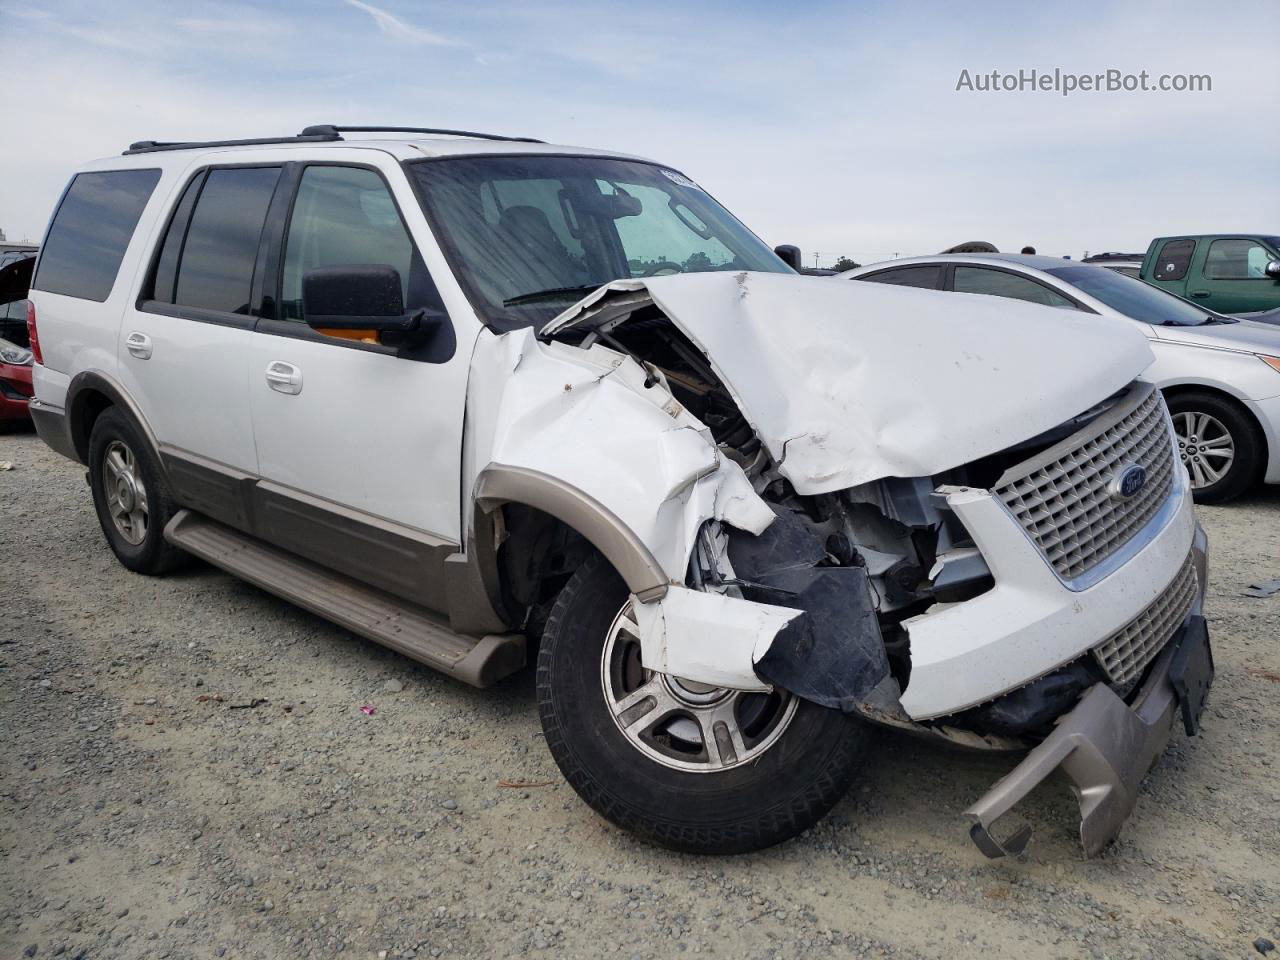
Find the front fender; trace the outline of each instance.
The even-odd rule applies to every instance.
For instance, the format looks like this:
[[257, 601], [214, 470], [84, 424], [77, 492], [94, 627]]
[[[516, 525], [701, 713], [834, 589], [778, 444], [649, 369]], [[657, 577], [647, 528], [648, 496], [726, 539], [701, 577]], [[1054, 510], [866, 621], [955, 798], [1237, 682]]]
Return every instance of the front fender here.
[[477, 340], [468, 389], [468, 421], [463, 480], [471, 501], [488, 510], [504, 502], [524, 503], [558, 517], [593, 543], [610, 560], [642, 603], [663, 597], [669, 584], [683, 584], [693, 543], [703, 522], [715, 518], [752, 533], [764, 531], [774, 516], [735, 462], [721, 457], [709, 430], [677, 402], [662, 382], [629, 356], [598, 346], [585, 349], [558, 343], [541, 344], [528, 329]]

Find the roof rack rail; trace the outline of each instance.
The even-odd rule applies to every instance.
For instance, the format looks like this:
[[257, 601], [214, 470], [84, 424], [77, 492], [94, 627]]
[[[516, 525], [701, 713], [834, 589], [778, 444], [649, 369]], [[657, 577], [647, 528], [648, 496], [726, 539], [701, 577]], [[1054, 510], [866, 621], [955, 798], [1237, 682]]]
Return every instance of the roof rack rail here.
[[178, 142], [166, 142], [149, 140], [133, 142], [123, 154], [127, 155], [212, 147], [264, 145], [294, 143], [325, 142], [337, 141], [342, 139], [334, 129], [307, 128], [302, 134], [295, 136], [226, 140]]
[[338, 135], [347, 132], [369, 133], [374, 132], [405, 133], [415, 133], [512, 142], [545, 143], [545, 141], [528, 137], [509, 136], [451, 129], [397, 126], [355, 126], [323, 124], [305, 127], [301, 135], [332, 135], [341, 139]]

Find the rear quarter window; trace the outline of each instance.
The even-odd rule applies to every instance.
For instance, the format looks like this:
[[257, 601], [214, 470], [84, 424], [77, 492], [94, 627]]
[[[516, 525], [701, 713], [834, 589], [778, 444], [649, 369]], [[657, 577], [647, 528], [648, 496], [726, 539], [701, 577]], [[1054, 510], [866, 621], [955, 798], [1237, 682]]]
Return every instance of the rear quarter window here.
[[81, 173], [73, 178], [56, 212], [41, 251], [32, 289], [100, 302], [105, 301], [111, 293], [120, 265], [143, 210], [162, 173], [157, 168]]

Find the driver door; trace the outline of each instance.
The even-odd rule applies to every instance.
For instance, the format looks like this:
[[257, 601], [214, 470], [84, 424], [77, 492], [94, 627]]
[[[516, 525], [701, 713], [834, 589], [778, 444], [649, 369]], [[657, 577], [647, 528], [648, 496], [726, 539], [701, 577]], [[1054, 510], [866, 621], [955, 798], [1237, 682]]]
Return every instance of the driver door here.
[[[310, 163], [289, 170], [293, 193], [289, 216], [279, 227], [268, 277], [276, 282], [275, 316], [260, 321], [248, 369], [254, 436], [259, 455], [256, 515], [258, 529], [267, 540], [371, 584], [436, 609], [445, 607], [440, 565], [460, 541], [459, 479], [468, 355], [459, 350], [443, 304], [401, 212], [416, 207], [398, 166], [385, 170], [368, 164], [363, 151], [360, 164]], [[303, 316], [303, 275], [319, 267], [388, 264], [400, 273], [406, 309], [424, 307], [445, 315], [429, 341], [410, 349], [382, 346], [371, 331], [322, 332], [309, 327]]]

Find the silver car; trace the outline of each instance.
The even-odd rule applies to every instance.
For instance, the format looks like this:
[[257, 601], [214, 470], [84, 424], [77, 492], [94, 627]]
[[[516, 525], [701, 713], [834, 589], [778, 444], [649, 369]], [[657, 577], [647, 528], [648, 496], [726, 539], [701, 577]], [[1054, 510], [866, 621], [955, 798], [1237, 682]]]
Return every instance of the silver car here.
[[1198, 502], [1222, 502], [1239, 496], [1257, 481], [1280, 484], [1280, 327], [1245, 319], [1225, 317], [1108, 268], [1048, 257], [1005, 254], [951, 255], [899, 259], [861, 267], [838, 275], [843, 278], [1021, 300], [1074, 311], [1112, 316], [1142, 325], [1157, 360], [1143, 374], [1162, 389], [1173, 417], [1182, 459], [1190, 475]]

